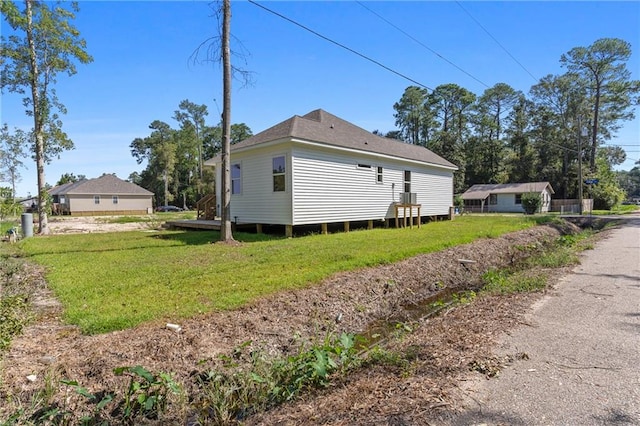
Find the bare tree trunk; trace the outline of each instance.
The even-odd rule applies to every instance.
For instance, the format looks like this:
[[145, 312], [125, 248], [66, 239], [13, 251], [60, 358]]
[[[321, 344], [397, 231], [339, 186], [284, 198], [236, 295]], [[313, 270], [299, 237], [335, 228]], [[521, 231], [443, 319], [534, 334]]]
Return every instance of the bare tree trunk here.
[[165, 169], [163, 173], [164, 189], [164, 206], [169, 205], [169, 199], [168, 201], [169, 196], [168, 179], [168, 173], [166, 169]]
[[230, 216], [231, 174], [230, 169], [230, 143], [231, 121], [231, 74], [230, 51], [230, 21], [231, 19], [230, 0], [223, 0], [223, 21], [222, 44], [223, 74], [223, 83], [222, 152], [221, 157], [222, 161], [221, 186], [221, 222], [220, 240], [227, 242], [233, 240]]
[[27, 20], [27, 26], [26, 30], [29, 48], [31, 75], [31, 91], [33, 106], [34, 130], [36, 147], [35, 152], [37, 172], [38, 198], [38, 221], [40, 234], [49, 234], [47, 211], [47, 196], [45, 174], [44, 141], [41, 102], [38, 84], [38, 66], [34, 39], [32, 17], [32, 0], [25, 0]]
[[590, 157], [590, 163], [589, 163], [591, 171], [596, 171], [595, 162], [597, 148], [597, 138], [599, 114], [601, 94], [601, 83], [598, 79], [596, 82], [596, 92], [594, 109], [593, 114], [592, 132], [591, 136]]

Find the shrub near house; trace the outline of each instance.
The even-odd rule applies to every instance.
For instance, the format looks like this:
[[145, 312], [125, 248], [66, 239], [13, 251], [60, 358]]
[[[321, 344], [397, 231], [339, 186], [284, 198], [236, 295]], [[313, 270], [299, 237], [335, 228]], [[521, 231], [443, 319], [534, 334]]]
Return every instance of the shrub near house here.
[[530, 215], [540, 211], [540, 208], [542, 204], [542, 196], [538, 193], [526, 193], [522, 195], [521, 200], [522, 206], [526, 214]]

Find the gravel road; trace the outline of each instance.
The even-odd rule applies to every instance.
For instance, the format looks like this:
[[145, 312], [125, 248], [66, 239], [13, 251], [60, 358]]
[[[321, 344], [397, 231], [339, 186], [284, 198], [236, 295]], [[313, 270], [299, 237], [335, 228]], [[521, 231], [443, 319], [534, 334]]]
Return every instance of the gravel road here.
[[635, 215], [597, 244], [595, 248], [584, 253], [581, 265], [559, 283], [551, 294], [536, 304], [525, 325], [504, 338], [498, 350], [498, 355], [510, 355], [518, 359], [501, 371], [499, 377], [489, 380], [476, 377], [465, 383], [465, 411], [445, 423], [453, 425], [640, 425], [640, 216]]

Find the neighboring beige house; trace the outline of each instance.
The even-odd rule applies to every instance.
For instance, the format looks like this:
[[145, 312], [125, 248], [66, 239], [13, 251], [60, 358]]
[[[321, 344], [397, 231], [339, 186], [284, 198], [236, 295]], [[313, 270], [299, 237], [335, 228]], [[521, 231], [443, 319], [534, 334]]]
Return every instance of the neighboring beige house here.
[[493, 184], [478, 184], [471, 187], [462, 195], [465, 210], [475, 212], [514, 212], [519, 213], [524, 212], [521, 202], [522, 194], [529, 193], [535, 193], [540, 194], [542, 199], [540, 212], [549, 212], [551, 203], [551, 197], [554, 191], [549, 182], [531, 182], [527, 183]]
[[106, 174], [98, 178], [82, 180], [57, 186], [51, 189], [48, 193], [53, 197], [52, 214], [59, 214], [79, 216], [105, 215], [146, 214], [152, 213], [152, 201], [153, 193], [135, 184], [122, 180], [111, 174]]

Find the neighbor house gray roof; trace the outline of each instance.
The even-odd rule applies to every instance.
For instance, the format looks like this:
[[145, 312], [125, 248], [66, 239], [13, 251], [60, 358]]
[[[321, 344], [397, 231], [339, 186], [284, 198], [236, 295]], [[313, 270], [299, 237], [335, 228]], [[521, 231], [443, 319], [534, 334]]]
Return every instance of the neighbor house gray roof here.
[[493, 184], [475, 184], [462, 194], [462, 198], [466, 200], [479, 199], [486, 199], [491, 194], [506, 194], [527, 193], [531, 192], [536, 193], [541, 193], [547, 186], [553, 195], [554, 191], [549, 182], [529, 182], [527, 183]]
[[[295, 139], [319, 143], [333, 146], [353, 149], [418, 161], [453, 169], [458, 169], [455, 165], [429, 150], [423, 147], [406, 143], [393, 139], [378, 136], [321, 109], [317, 109], [303, 116], [296, 115], [245, 140], [231, 146], [231, 152], [248, 149], [253, 146], [270, 142]], [[211, 160], [207, 163], [211, 164]]]
[[122, 180], [111, 174], [106, 174], [98, 178], [90, 179], [83, 179], [76, 182], [72, 182], [57, 186], [49, 190], [50, 195], [84, 194], [95, 195], [103, 194], [110, 195], [153, 195], [153, 193], [133, 183]]

